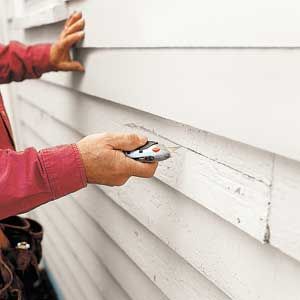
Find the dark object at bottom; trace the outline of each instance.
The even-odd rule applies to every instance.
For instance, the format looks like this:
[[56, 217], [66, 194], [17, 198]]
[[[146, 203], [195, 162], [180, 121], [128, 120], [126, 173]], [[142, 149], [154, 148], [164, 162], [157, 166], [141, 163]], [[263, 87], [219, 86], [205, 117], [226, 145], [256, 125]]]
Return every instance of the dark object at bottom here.
[[56, 295], [48, 276], [45, 270], [41, 270], [40, 273], [40, 279], [35, 285], [33, 289], [28, 296], [28, 300], [58, 300], [57, 295]]
[[0, 300], [57, 300], [47, 276], [45, 272], [40, 270], [39, 266], [42, 256], [42, 247], [41, 243], [43, 238], [43, 228], [39, 223], [31, 219], [13, 216], [0, 221]]

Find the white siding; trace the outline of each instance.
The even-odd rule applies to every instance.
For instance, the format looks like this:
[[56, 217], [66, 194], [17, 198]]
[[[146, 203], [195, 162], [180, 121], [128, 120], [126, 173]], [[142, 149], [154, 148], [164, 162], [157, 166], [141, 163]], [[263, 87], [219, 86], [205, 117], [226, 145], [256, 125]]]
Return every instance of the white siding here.
[[201, 47], [226, 47], [230, 46], [241, 47], [278, 47], [283, 46], [300, 47], [300, 40], [299, 1], [295, 0], [274, 1], [270, 0], [245, 0], [241, 1], [231, 0], [224, 1], [218, 0], [207, 1], [203, 0], [166, 0], [162, 1], [158, 0], [146, 1], [135, 0], [131, 1], [101, 0], [70, 1], [69, 5], [63, 6], [64, 0], [47, 0], [40, 3], [34, 2], [36, 6], [25, 12], [25, 16], [30, 17], [31, 21], [20, 22], [22, 27], [39, 26], [44, 19], [44, 24], [57, 21], [57, 17], [62, 13], [58, 10], [55, 14], [54, 8], [63, 7], [71, 12], [76, 9], [83, 11], [88, 20], [87, 37], [84, 43], [85, 47]]
[[292, 159], [300, 160], [300, 143], [296, 137], [299, 131], [298, 113], [299, 109], [299, 50], [284, 47], [299, 47], [299, 3], [295, 1], [218, 1], [113, 1], [97, 0], [73, 1], [27, 0], [15, 11], [9, 7], [5, 20], [8, 24], [8, 32], [12, 38], [19, 38], [29, 43], [54, 39], [62, 25], [61, 21], [74, 9], [82, 9], [87, 19], [87, 33], [85, 42], [73, 54], [86, 65], [86, 74], [47, 74], [42, 79], [14, 85], [12, 101], [18, 132], [18, 140], [22, 147], [34, 146], [38, 148], [74, 142], [91, 133], [109, 131], [125, 131], [141, 133], [170, 146], [180, 146], [171, 159], [161, 164], [154, 178], [147, 180], [133, 178], [123, 187], [90, 186], [86, 189], [37, 209], [31, 214], [45, 226], [45, 257], [49, 270], [60, 286], [64, 299], [147, 300], [231, 300], [298, 300], [300, 296], [300, 224], [298, 199], [300, 195], [300, 164]]
[[[113, 211], [105, 212], [103, 197], [110, 199], [125, 210], [196, 269], [234, 299], [254, 299], [260, 299], [262, 293], [266, 299], [273, 299], [274, 294], [280, 299], [285, 296], [287, 282], [279, 282], [284, 278], [288, 278], [288, 283], [292, 298], [299, 293], [298, 280], [300, 265], [271, 247], [260, 244], [214, 215], [209, 213], [194, 200], [176, 192], [177, 187], [173, 188], [164, 182], [165, 166], [158, 171], [157, 179], [146, 181], [138, 179], [132, 180], [123, 188], [113, 188], [101, 187], [102, 192], [92, 187], [75, 195], [75, 199], [84, 203], [84, 207], [99, 223], [103, 217], [108, 216], [117, 223], [119, 228], [125, 228], [120, 235], [126, 235], [129, 225], [124, 226], [119, 216], [115, 217]], [[47, 144], [55, 145], [65, 142], [77, 141], [82, 135], [80, 131], [92, 132], [93, 124], [96, 131], [105, 131], [109, 128], [115, 128], [120, 120], [113, 118], [114, 114], [108, 108], [116, 105], [103, 100], [72, 93], [70, 98], [73, 105], [69, 107], [68, 92], [64, 92], [64, 106], [59, 106], [55, 99], [50, 96], [52, 90], [61, 90], [61, 88], [49, 85], [48, 94], [52, 100], [38, 99], [34, 95], [41, 94], [35, 89], [38, 85], [45, 89], [43, 82], [32, 82], [23, 85], [20, 89], [19, 107], [22, 111], [23, 134], [31, 142], [42, 148], [41, 138], [47, 140]], [[244, 206], [244, 210], [239, 211], [235, 226], [241, 227], [244, 222], [249, 226], [255, 222], [254, 218], [246, 220], [241, 216], [248, 207]], [[219, 210], [228, 208], [234, 214], [237, 205], [229, 202], [228, 198], [224, 198], [223, 203], [219, 202]], [[198, 180], [197, 190], [200, 200], [202, 195], [208, 195], [210, 187], [201, 187]], [[89, 122], [84, 122], [84, 116], [90, 101]], [[268, 205], [264, 208], [257, 205], [253, 210], [268, 212]], [[95, 125], [92, 111], [96, 112], [99, 124]], [[126, 251], [134, 251], [124, 243], [121, 248]], [[109, 232], [110, 237], [114, 234], [108, 226], [104, 230]], [[273, 277], [276, 272], [281, 273], [282, 277]], [[125, 117], [130, 112], [123, 107]], [[111, 120], [104, 119], [105, 114], [111, 116]], [[131, 247], [136, 247], [133, 241], [129, 240]], [[29, 95], [30, 101], [24, 99], [24, 95]], [[216, 181], [211, 189], [219, 187]], [[288, 244], [284, 244], [283, 250], [287, 250]], [[187, 179], [191, 179], [191, 175], [186, 173]], [[155, 265], [156, 271], [161, 271], [159, 267]], [[141, 114], [137, 110], [131, 114]], [[142, 118], [147, 125], [147, 117]], [[170, 262], [169, 268], [175, 264]], [[65, 123], [59, 117], [63, 116]], [[66, 212], [71, 211], [66, 206]], [[99, 213], [96, 208], [99, 204]], [[142, 243], [147, 245], [145, 239]], [[148, 252], [147, 257], [152, 257]], [[39, 128], [40, 134], [35, 128]], [[272, 289], [266, 287], [274, 286]], [[227, 194], [227, 190], [222, 193]], [[173, 123], [168, 121], [169, 125]]]

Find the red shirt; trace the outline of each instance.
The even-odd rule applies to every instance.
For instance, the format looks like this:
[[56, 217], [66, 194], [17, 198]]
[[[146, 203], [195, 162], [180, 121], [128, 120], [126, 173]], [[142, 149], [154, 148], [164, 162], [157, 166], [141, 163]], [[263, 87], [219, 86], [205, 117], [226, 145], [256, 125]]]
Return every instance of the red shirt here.
[[[0, 93], [0, 219], [28, 211], [38, 206], [73, 192], [86, 186], [87, 182], [84, 167], [78, 150], [76, 145], [65, 145], [47, 149], [37, 152], [33, 147], [21, 152], [16, 152], [14, 146], [11, 128]], [[0, 83], [8, 83], [12, 81], [20, 81], [31, 78], [39, 78], [43, 73], [52, 71], [49, 58], [50, 50], [51, 45], [38, 45], [27, 47], [17, 42], [13, 42], [6, 46], [0, 45]]]

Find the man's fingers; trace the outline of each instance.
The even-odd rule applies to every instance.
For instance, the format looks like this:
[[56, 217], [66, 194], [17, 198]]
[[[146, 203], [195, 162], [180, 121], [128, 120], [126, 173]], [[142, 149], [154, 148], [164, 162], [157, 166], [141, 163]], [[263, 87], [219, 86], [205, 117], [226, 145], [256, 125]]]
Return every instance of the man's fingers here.
[[70, 15], [70, 16], [66, 22], [65, 24], [65, 28], [68, 28], [69, 27], [76, 22], [82, 18], [82, 13], [80, 12], [74, 12], [74, 13]]
[[64, 32], [65, 37], [69, 35], [83, 30], [85, 26], [85, 22], [83, 18], [80, 19], [72, 25], [68, 27], [65, 31], [65, 34]]
[[65, 23], [65, 24], [64, 28], [68, 28], [72, 18], [74, 14], [73, 12], [68, 18]]
[[110, 140], [111, 145], [115, 150], [130, 151], [134, 150], [146, 144], [147, 142], [147, 138], [143, 136], [141, 136], [134, 134], [113, 134], [115, 135], [111, 135]]
[[84, 72], [85, 70], [85, 69], [81, 63], [77, 61], [73, 61], [69, 62], [66, 62], [62, 63], [59, 65], [59, 69], [62, 71], [73, 71]]
[[157, 168], [158, 164], [157, 162], [149, 163], [145, 163], [139, 162], [129, 158], [125, 158], [129, 161], [127, 161], [128, 167], [130, 171], [130, 176], [133, 176], [145, 178], [152, 178]]
[[71, 48], [72, 46], [78, 42], [82, 41], [84, 38], [84, 31], [80, 31], [69, 35], [63, 39], [62, 43], [63, 47]]

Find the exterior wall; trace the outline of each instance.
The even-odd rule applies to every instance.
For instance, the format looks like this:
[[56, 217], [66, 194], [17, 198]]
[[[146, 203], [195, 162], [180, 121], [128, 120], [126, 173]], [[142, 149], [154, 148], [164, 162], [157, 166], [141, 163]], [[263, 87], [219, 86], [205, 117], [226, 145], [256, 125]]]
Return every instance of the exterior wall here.
[[[33, 146], [40, 148], [77, 141], [87, 134], [106, 131], [132, 131], [141, 133], [170, 146], [180, 146], [171, 159], [161, 164], [155, 178], [148, 180], [132, 179], [123, 187], [90, 186], [84, 190], [36, 209], [30, 214], [43, 223], [47, 232], [44, 244], [46, 263], [65, 299], [146, 300], [150, 299], [275, 300], [297, 300], [300, 296], [300, 221], [298, 217], [300, 188], [300, 155], [296, 133], [299, 129], [297, 111], [299, 49], [299, 33], [295, 28], [299, 19], [296, 13], [299, 4], [294, 1], [280, 1], [269, 10], [267, 1], [248, 1], [243, 7], [232, 1], [225, 6], [221, 1], [162, 1], [132, 1], [45, 1], [24, 0], [6, 13], [7, 32], [11, 39], [19, 39], [29, 43], [54, 39], [70, 11], [82, 9], [87, 19], [87, 39], [74, 53], [86, 66], [86, 74], [48, 74], [40, 80], [29, 81], [13, 86], [12, 104], [16, 118], [17, 138], [21, 147]], [[284, 8], [286, 12], [284, 25], [277, 21]]]

